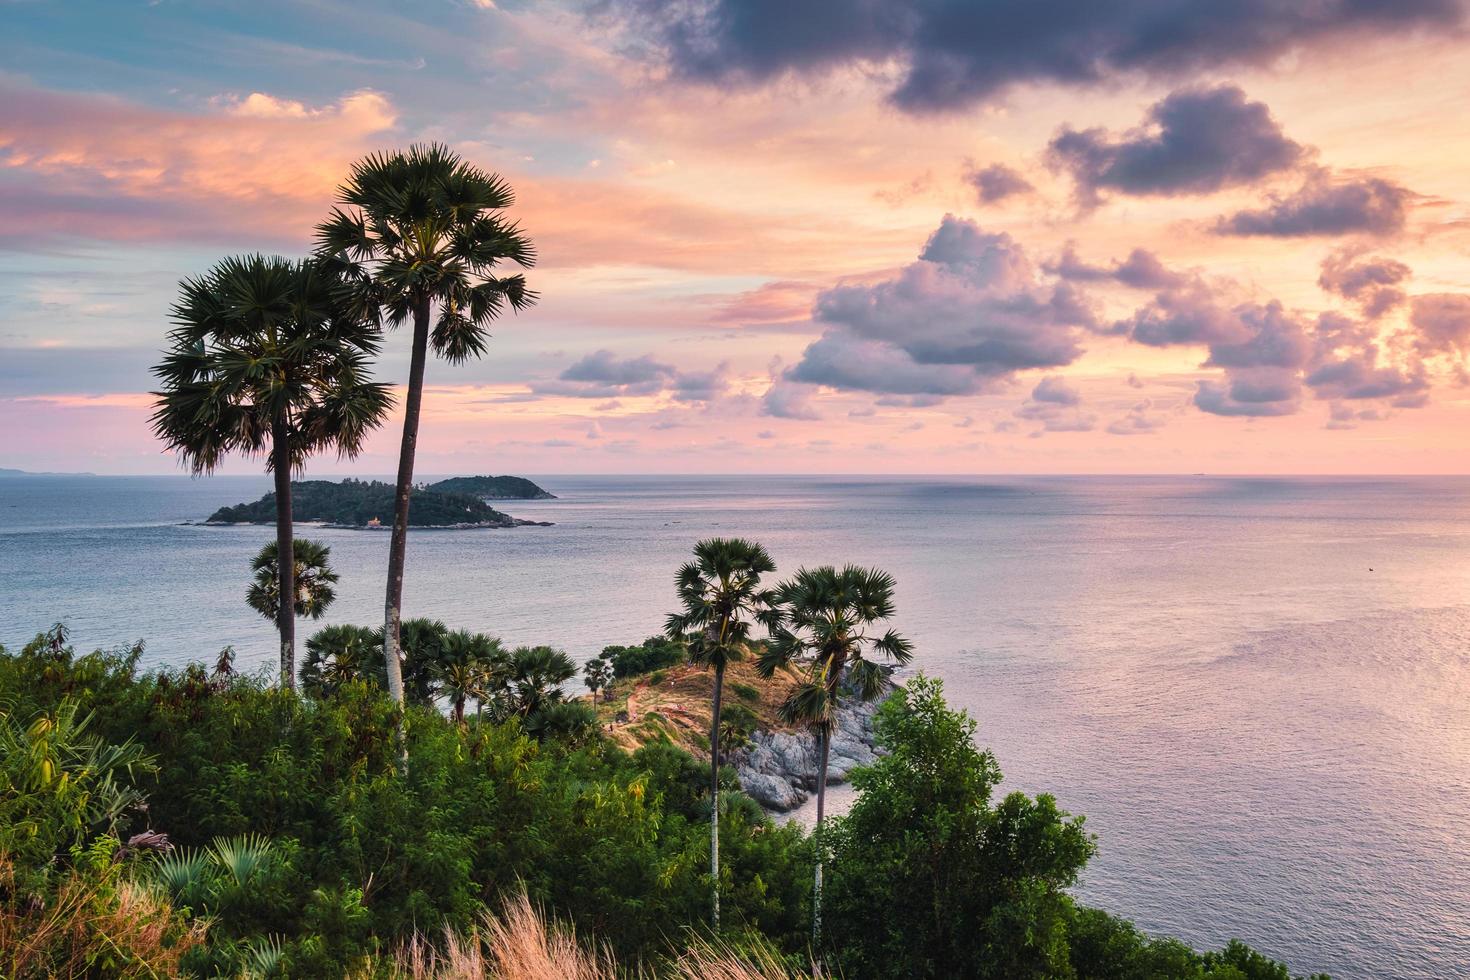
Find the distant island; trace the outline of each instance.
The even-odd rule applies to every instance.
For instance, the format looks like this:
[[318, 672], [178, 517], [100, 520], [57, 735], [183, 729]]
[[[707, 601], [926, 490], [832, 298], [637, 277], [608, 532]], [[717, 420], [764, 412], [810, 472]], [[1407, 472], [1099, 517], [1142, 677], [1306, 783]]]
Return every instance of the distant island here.
[[[394, 485], [385, 482], [348, 479], [341, 482], [321, 481], [292, 482], [292, 507], [294, 520], [304, 522], [323, 522], [333, 526], [355, 528], [391, 527], [394, 513]], [[530, 525], [549, 526], [549, 522], [528, 521], [515, 518], [494, 509], [476, 494], [449, 492], [421, 486], [413, 492], [409, 526], [448, 528], [505, 528]], [[273, 524], [275, 520], [275, 495], [272, 491], [255, 501], [221, 508], [209, 517], [207, 524]]]
[[94, 476], [95, 474], [83, 472], [75, 473], [51, 472], [37, 472], [11, 468], [0, 468], [0, 479], [8, 478], [44, 476], [48, 477], [61, 476]]
[[553, 495], [530, 480], [521, 477], [505, 475], [492, 476], [453, 477], [427, 485], [428, 491], [470, 494], [483, 499], [506, 500], [534, 500], [557, 499]]

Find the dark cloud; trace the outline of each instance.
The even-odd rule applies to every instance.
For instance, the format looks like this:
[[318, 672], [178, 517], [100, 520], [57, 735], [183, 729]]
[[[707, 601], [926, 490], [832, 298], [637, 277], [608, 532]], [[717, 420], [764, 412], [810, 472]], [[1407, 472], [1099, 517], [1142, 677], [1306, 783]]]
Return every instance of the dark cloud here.
[[678, 372], [672, 386], [672, 395], [675, 400], [686, 402], [708, 402], [718, 399], [728, 391], [730, 380], [728, 363], [722, 363], [711, 371], [699, 372]]
[[1416, 363], [1406, 368], [1390, 365], [1380, 365], [1378, 348], [1373, 344], [1342, 358], [1324, 361], [1307, 375], [1305, 380], [1319, 398], [1339, 400], [1391, 399], [1399, 403], [1399, 407], [1416, 407], [1428, 390], [1429, 382], [1422, 364]]
[[1096, 325], [1087, 301], [1067, 283], [1044, 284], [1022, 249], [1005, 233], [987, 233], [972, 222], [947, 216], [923, 247], [919, 260], [904, 268], [896, 277], [876, 283], [841, 285], [818, 295], [813, 318], [828, 329], [786, 374], [789, 380], [887, 394], [965, 395], [1026, 369], [1056, 368], [1069, 364], [1080, 356], [1083, 331]]
[[1229, 4], [1176, 0], [871, 0], [791, 2], [787, 0], [605, 0], [598, 7], [622, 12], [677, 75], [706, 81], [759, 83], [791, 73], [816, 73], [855, 64], [896, 67], [899, 75], [890, 100], [909, 112], [952, 110], [991, 100], [1016, 84], [1051, 83], [1086, 85], [1129, 76], [1171, 80], [1219, 68], [1268, 64], [1286, 53], [1316, 44], [1454, 27], [1462, 21], [1458, 0], [1242, 0]]
[[647, 355], [634, 358], [620, 358], [611, 351], [604, 349], [582, 357], [567, 368], [553, 381], [533, 383], [530, 387], [533, 395], [552, 395], [606, 399], [620, 397], [651, 396], [669, 392], [675, 400], [691, 402], [715, 400], [728, 389], [728, 366], [723, 364], [708, 372], [685, 372]]
[[761, 414], [769, 417], [799, 420], [818, 420], [822, 417], [811, 403], [815, 388], [809, 385], [778, 379], [769, 388], [762, 399]]
[[1308, 363], [1312, 348], [1304, 325], [1296, 318], [1287, 314], [1279, 302], [1273, 301], [1263, 305], [1241, 305], [1232, 312], [1249, 333], [1249, 338], [1239, 342], [1212, 344], [1206, 365], [1229, 368], [1275, 367], [1297, 369]]
[[1046, 271], [1069, 281], [1090, 282], [1114, 281], [1136, 289], [1169, 289], [1183, 284], [1189, 279], [1185, 274], [1169, 270], [1156, 255], [1142, 248], [1134, 248], [1126, 259], [1107, 267], [1088, 264], [1076, 253], [1075, 244], [1069, 242], [1058, 259], [1043, 266]]
[[1113, 325], [1110, 332], [1129, 336], [1138, 343], [1155, 347], [1179, 345], [1237, 345], [1249, 342], [1254, 332], [1238, 310], [1230, 306], [1217, 288], [1201, 278], [1194, 278], [1178, 288], [1165, 290], [1157, 294], [1152, 302], [1136, 311], [1132, 316]]
[[1318, 173], [1311, 178], [1297, 191], [1287, 196], [1273, 196], [1270, 205], [1263, 209], [1242, 211], [1218, 221], [1215, 229], [1218, 234], [1244, 236], [1296, 237], [1359, 234], [1381, 236], [1395, 233], [1403, 228], [1414, 192], [1389, 180], [1374, 177], [1345, 179]]
[[1411, 268], [1404, 263], [1390, 258], [1363, 255], [1360, 248], [1340, 249], [1323, 259], [1318, 283], [1322, 289], [1358, 303], [1365, 316], [1375, 319], [1402, 303], [1406, 297], [1404, 291], [1398, 287], [1411, 276]]
[[1425, 356], [1449, 353], [1470, 354], [1470, 295], [1445, 293], [1414, 296], [1411, 306], [1410, 322], [1417, 332], [1417, 347]]
[[996, 163], [982, 168], [968, 168], [964, 179], [975, 189], [978, 201], [983, 204], [995, 203], [1012, 196], [1031, 192], [1035, 187], [1018, 171], [1003, 164]]
[[1174, 92], [1151, 107], [1143, 127], [1117, 138], [1098, 128], [1081, 131], [1065, 128], [1048, 145], [1048, 159], [1054, 167], [1070, 172], [1075, 181], [1078, 201], [1088, 206], [1096, 205], [1103, 191], [1142, 196], [1210, 193], [1231, 186], [1253, 183], [1265, 177], [1296, 167], [1305, 149], [1285, 136], [1264, 103], [1249, 101], [1241, 89], [1232, 85], [1215, 88], [1191, 88]]
[[915, 394], [960, 395], [973, 393], [979, 388], [979, 379], [973, 371], [959, 365], [917, 363], [904, 349], [883, 342], [852, 337], [846, 334], [829, 332], [807, 347], [801, 359], [786, 375], [790, 380], [834, 388], [892, 394]]
[[1197, 408], [1208, 413], [1223, 416], [1254, 417], [1269, 417], [1293, 414], [1298, 410], [1300, 401], [1300, 382], [1295, 372], [1267, 368], [1243, 371], [1229, 375], [1225, 382], [1210, 380], [1199, 381], [1193, 401]]
[[1041, 380], [1032, 391], [1032, 399], [1038, 402], [1045, 402], [1068, 406], [1074, 406], [1080, 404], [1081, 400], [1080, 392], [1059, 376], [1050, 376]]

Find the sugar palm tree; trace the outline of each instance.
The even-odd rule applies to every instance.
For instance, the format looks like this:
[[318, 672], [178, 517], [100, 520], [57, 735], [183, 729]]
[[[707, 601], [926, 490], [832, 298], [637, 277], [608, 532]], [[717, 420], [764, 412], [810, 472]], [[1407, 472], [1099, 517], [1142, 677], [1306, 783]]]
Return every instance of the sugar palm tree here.
[[[874, 656], [901, 666], [912, 658], [912, 643], [889, 628], [879, 635], [876, 627], [893, 616], [895, 579], [885, 571], [848, 565], [839, 570], [831, 566], [800, 570], [794, 578], [778, 587], [782, 622], [758, 660], [758, 672], [769, 678], [778, 668], [798, 663], [805, 667], [806, 677], [794, 688], [780, 709], [786, 722], [807, 726], [817, 734], [819, 749], [816, 831], [819, 849], [823, 821], [831, 732], [844, 695], [870, 702], [881, 694], [887, 674]], [[822, 858], [819, 850], [815, 871], [813, 935], [814, 947], [821, 939]]]
[[775, 564], [763, 546], [750, 540], [711, 538], [696, 543], [693, 560], [680, 567], [676, 580], [682, 610], [668, 615], [665, 630], [669, 638], [686, 642], [691, 662], [715, 669], [710, 732], [711, 770], [711, 824], [712, 926], [719, 929], [719, 785], [722, 695], [725, 671], [729, 663], [743, 659], [750, 649], [752, 625], [758, 621], [771, 628], [780, 622], [775, 590], [761, 588], [761, 576], [775, 571]]
[[325, 627], [311, 636], [305, 644], [306, 653], [300, 673], [301, 689], [313, 698], [333, 694], [349, 681], [362, 680], [381, 689], [384, 684], [379, 654], [381, 647], [376, 630], [345, 624]]
[[[297, 538], [292, 543], [294, 556], [291, 579], [295, 594], [293, 616], [319, 620], [337, 596], [333, 586], [339, 579], [329, 562], [330, 548], [320, 542]], [[268, 542], [252, 561], [253, 582], [247, 592], [247, 603], [266, 619], [275, 621], [281, 608], [279, 546], [277, 542]]]
[[472, 698], [481, 704], [494, 695], [496, 688], [503, 685], [506, 679], [507, 655], [498, 638], [456, 629], [444, 636], [440, 660], [434, 664], [433, 670], [440, 694], [449, 699], [455, 723], [463, 726], [466, 702]]
[[523, 719], [565, 699], [561, 685], [576, 675], [576, 665], [564, 652], [544, 645], [532, 647], [528, 646], [517, 647], [509, 656], [508, 677], [509, 710]]
[[275, 482], [279, 606], [276, 614], [283, 686], [295, 686], [294, 569], [290, 479], [310, 455], [335, 448], [339, 456], [356, 456], [367, 433], [379, 424], [391, 401], [387, 388], [368, 379], [368, 360], [379, 349], [380, 329], [374, 321], [355, 315], [355, 305], [347, 302], [334, 272], [319, 262], [254, 255], [224, 259], [203, 276], [183, 281], [174, 307], [168, 348], [153, 373], [161, 380], [152, 425], [155, 433], [195, 474], [212, 473], [228, 454], [264, 455]]
[[519, 312], [535, 301], [522, 275], [497, 276], [498, 268], [505, 261], [529, 268], [535, 260], [533, 244], [501, 213], [513, 204], [513, 193], [506, 181], [467, 162], [441, 144], [415, 145], [405, 152], [372, 155], [355, 164], [346, 183], [338, 189], [338, 205], [317, 231], [318, 253], [331, 258], [357, 286], [353, 292], [362, 311], [396, 326], [412, 321], [413, 331], [403, 433], [397, 478], [384, 617], [384, 652], [390, 695], [402, 705], [404, 694], [399, 658], [402, 590], [410, 501], [428, 348], [454, 364], [483, 354], [490, 324], [508, 307]]

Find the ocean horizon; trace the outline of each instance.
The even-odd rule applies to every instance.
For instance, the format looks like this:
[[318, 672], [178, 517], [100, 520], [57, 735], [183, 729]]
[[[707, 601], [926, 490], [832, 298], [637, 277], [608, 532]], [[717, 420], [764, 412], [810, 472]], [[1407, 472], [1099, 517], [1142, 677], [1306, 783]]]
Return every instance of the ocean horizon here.
[[[1470, 721], [1470, 477], [952, 476], [530, 476], [560, 499], [495, 502], [498, 510], [555, 526], [410, 533], [404, 612], [498, 635], [509, 643], [550, 643], [580, 661], [657, 632], [674, 604], [673, 574], [696, 540], [710, 535], [755, 537], [770, 549], [781, 577], [804, 565], [851, 562], [885, 568], [898, 579], [896, 625], [917, 644], [913, 669], [943, 679], [948, 699], [978, 720], [978, 743], [994, 751], [1006, 776], [1000, 791], [1050, 792], [1099, 836], [1099, 851], [1075, 891], [1088, 902], [1203, 947], [1238, 937], [1302, 970], [1346, 978], [1453, 976], [1470, 957]], [[268, 670], [277, 650], [272, 626], [244, 604], [249, 559], [275, 532], [267, 526], [197, 526], [216, 509], [269, 491], [268, 477], [20, 476], [0, 480], [0, 643], [14, 650], [55, 621], [67, 622], [80, 649], [145, 641], [144, 669], [208, 660], [230, 644], [242, 668]], [[300, 638], [330, 623], [376, 624], [381, 617], [388, 534], [302, 525], [298, 533], [327, 543], [342, 578], [329, 616], [297, 626]]]

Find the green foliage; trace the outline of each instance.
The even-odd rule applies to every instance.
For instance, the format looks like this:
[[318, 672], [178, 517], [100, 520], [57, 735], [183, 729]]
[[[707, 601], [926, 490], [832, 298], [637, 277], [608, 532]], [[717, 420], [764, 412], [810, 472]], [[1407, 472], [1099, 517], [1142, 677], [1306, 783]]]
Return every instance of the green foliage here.
[[1044, 977], [1066, 972], [1068, 888], [1095, 848], [1080, 818], [1070, 818], [1046, 795], [1032, 799], [1015, 792], [994, 803], [991, 793], [1001, 774], [993, 756], [973, 746], [974, 722], [944, 705], [940, 682], [919, 676], [881, 707], [877, 719], [877, 739], [889, 754], [852, 776], [860, 795], [847, 815], [836, 819], [824, 836], [832, 857], [826, 902], [833, 959], [850, 975], [868, 977]]
[[[374, 520], [391, 526], [394, 510], [394, 486], [380, 481], [363, 481], [349, 478], [340, 482], [324, 481], [293, 481], [291, 485], [293, 516], [296, 521], [318, 521], [352, 527], [364, 527]], [[442, 492], [419, 488], [414, 491], [410, 522], [412, 526], [437, 527], [462, 525], [512, 526], [515, 519], [489, 506], [478, 495]], [[208, 520], [221, 523], [273, 523], [275, 519], [275, 493], [271, 492], [252, 502], [219, 508]]]
[[658, 669], [681, 665], [688, 661], [688, 652], [684, 643], [662, 636], [653, 636], [644, 640], [642, 644], [635, 646], [608, 646], [603, 648], [601, 656], [611, 664], [613, 677], [619, 679], [641, 675]]
[[[163, 360], [154, 369], [161, 386], [152, 423], [156, 435], [196, 473], [212, 472], [228, 453], [259, 454], [277, 447], [293, 469], [318, 452], [329, 449], [355, 457], [368, 433], [380, 424], [391, 402], [388, 386], [367, 380], [368, 360], [380, 347], [380, 327], [346, 299], [337, 270], [318, 260], [293, 261], [259, 254], [223, 259], [204, 276], [184, 281], [172, 312], [173, 328]], [[275, 521], [274, 504], [267, 521]]]
[[648, 677], [648, 683], [653, 686], [657, 686], [663, 684], [667, 679], [667, 671], [660, 669], [652, 672]]
[[609, 687], [612, 680], [612, 669], [610, 664], [603, 656], [586, 660], [583, 668], [584, 682], [595, 699], [599, 691], [603, 690]]
[[731, 689], [734, 694], [743, 701], [752, 704], [758, 704], [762, 699], [762, 695], [760, 689], [752, 685], [734, 681], [731, 685]]
[[[319, 620], [337, 597], [333, 585], [340, 579], [329, 563], [330, 548], [322, 543], [296, 537], [292, 542], [295, 615]], [[247, 593], [247, 604], [267, 620], [275, 623], [280, 607], [279, 557], [278, 542], [273, 541], [266, 544], [252, 561], [253, 582]]]
[[[612, 947], [625, 964], [657, 962], [705, 918], [709, 900], [709, 767], [670, 744], [647, 745], [629, 756], [572, 718], [591, 709], [558, 693], [576, 667], [551, 648], [522, 648], [521, 686], [508, 683], [507, 718], [456, 725], [433, 707], [409, 706], [409, 775], [399, 775], [394, 738], [399, 712], [375, 686], [350, 681], [310, 698], [279, 690], [263, 680], [197, 666], [139, 676], [139, 647], [77, 656], [55, 630], [13, 655], [0, 648], [0, 703], [7, 705], [0, 779], [0, 966], [44, 915], [76, 920], [66, 943], [38, 949], [59, 975], [341, 975], [358, 971], [412, 935], [465, 929], [522, 883], [534, 902]], [[990, 797], [999, 775], [994, 759], [973, 747], [970, 720], [944, 706], [937, 683], [919, 679], [881, 709], [881, 738], [891, 753], [853, 778], [860, 793], [851, 813], [828, 824], [827, 961], [848, 976], [1071, 976], [1104, 980], [1286, 980], [1285, 967], [1236, 942], [1208, 954], [1142, 934], [1125, 921], [1074, 905], [1064, 892], [1093, 848], [1081, 825], [1045, 797]], [[797, 825], [775, 825], [736, 788], [733, 771], [723, 769], [720, 784], [722, 938], [800, 958], [806, 950], [814, 846]], [[168, 833], [179, 849], [170, 854], [125, 856], [110, 832], [126, 835], [145, 826], [136, 794], [147, 796], [146, 826]], [[73, 719], [61, 724], [43, 752], [25, 726], [33, 718]], [[42, 757], [61, 759], [69, 788], [36, 779]], [[43, 904], [16, 898], [28, 888]]]
[[485, 499], [555, 499], [554, 496], [530, 480], [519, 476], [493, 476], [453, 477], [427, 485], [426, 489], [430, 491], [473, 495]]
[[142, 806], [143, 798], [134, 781], [154, 769], [154, 760], [130, 737], [111, 743], [87, 731], [94, 726], [94, 714], [83, 714], [77, 702], [67, 699], [43, 707], [24, 721], [0, 711], [0, 851], [16, 862], [15, 874], [23, 886], [35, 884], [58, 855], [87, 844], [96, 835], [112, 833]]

